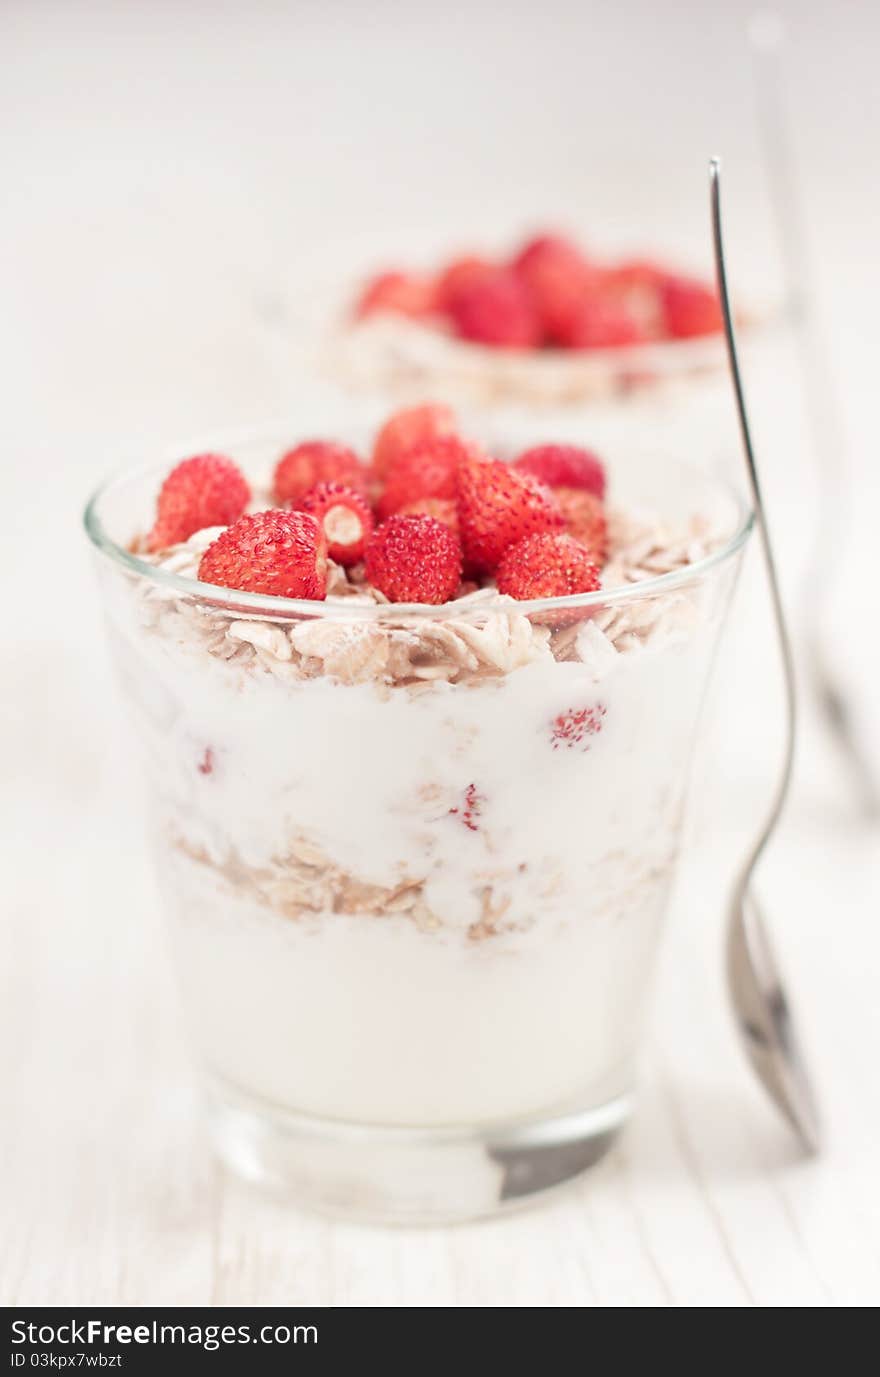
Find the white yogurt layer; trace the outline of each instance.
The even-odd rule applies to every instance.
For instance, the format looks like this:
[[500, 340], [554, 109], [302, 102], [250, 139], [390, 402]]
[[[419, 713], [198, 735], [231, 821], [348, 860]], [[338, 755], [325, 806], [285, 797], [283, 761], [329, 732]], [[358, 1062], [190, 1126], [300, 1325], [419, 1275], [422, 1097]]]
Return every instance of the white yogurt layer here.
[[[228, 661], [143, 616], [144, 596], [131, 592], [117, 601], [116, 640], [146, 749], [158, 827], [160, 868], [176, 931], [195, 1032], [208, 1066], [243, 1090], [299, 1112], [350, 1121], [435, 1125], [517, 1118], [565, 1104], [594, 1105], [627, 1089], [661, 919], [674, 866], [688, 758], [720, 611], [691, 590], [686, 612], [621, 654], [587, 621], [575, 642], [583, 659], [557, 660], [538, 631], [531, 658], [508, 673], [407, 686], [296, 676], [283, 658]], [[359, 885], [370, 899], [355, 909]]]

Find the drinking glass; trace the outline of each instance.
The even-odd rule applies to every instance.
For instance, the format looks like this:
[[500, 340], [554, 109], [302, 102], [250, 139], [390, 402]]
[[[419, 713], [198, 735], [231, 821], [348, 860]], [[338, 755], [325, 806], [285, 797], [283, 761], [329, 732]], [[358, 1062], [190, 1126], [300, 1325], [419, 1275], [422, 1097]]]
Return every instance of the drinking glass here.
[[[633, 582], [582, 596], [516, 603], [485, 588], [444, 607], [378, 605], [357, 595], [313, 602], [264, 597], [198, 583], [199, 535], [160, 565], [132, 552], [169, 464], [143, 468], [103, 486], [86, 509], [110, 636], [147, 772], [151, 834], [185, 1002], [206, 1090], [212, 1137], [222, 1158], [248, 1177], [282, 1186], [306, 1203], [351, 1217], [391, 1221], [440, 1221], [496, 1213], [578, 1175], [606, 1151], [631, 1113], [637, 1056], [661, 925], [680, 846], [687, 781], [705, 687], [752, 518], [736, 494], [695, 471], [654, 454], [624, 456], [614, 494], [625, 513], [643, 505], [690, 531], [676, 549], [645, 538]], [[295, 431], [271, 431], [212, 443], [241, 463], [256, 488]]]

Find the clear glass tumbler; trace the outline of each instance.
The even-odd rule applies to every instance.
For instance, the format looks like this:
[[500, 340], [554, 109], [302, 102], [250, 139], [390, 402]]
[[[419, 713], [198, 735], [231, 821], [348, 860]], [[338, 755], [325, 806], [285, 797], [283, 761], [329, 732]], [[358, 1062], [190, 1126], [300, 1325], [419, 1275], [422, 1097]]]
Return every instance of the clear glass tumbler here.
[[[638, 581], [589, 595], [517, 604], [484, 590], [444, 607], [377, 606], [355, 598], [303, 603], [222, 590], [195, 582], [199, 538], [160, 568], [129, 552], [167, 467], [153, 467], [111, 482], [86, 510], [114, 649], [146, 761], [157, 862], [193, 1034], [204, 1069], [213, 1137], [222, 1158], [249, 1177], [282, 1185], [308, 1204], [365, 1219], [428, 1222], [491, 1214], [574, 1177], [603, 1154], [631, 1112], [636, 1055], [659, 932], [678, 852], [688, 771], [707, 676], [752, 518], [733, 494], [654, 458], [623, 465], [631, 493], [675, 516], [698, 511], [722, 535], [679, 553], [644, 547]], [[220, 445], [253, 475], [276, 458], [288, 436], [271, 435]]]

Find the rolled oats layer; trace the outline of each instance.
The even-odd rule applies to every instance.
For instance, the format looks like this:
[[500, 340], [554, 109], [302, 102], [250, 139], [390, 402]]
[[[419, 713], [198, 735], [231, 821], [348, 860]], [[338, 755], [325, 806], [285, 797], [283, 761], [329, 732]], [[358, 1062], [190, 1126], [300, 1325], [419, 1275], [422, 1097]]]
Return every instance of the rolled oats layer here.
[[[434, 682], [464, 685], [507, 674], [537, 659], [580, 660], [601, 672], [616, 655], [643, 648], [655, 637], [667, 637], [688, 629], [699, 594], [687, 587], [638, 600], [593, 608], [588, 615], [554, 628], [538, 617], [525, 615], [513, 599], [488, 586], [466, 594], [444, 608], [442, 615], [397, 615], [382, 593], [365, 582], [363, 565], [348, 570], [331, 564], [326, 598], [319, 617], [269, 621], [249, 613], [236, 615], [193, 598], [180, 596], [159, 584], [141, 586], [144, 625], [184, 647], [240, 665], [251, 664], [291, 681], [327, 676], [347, 684], [366, 682], [416, 692]], [[683, 531], [673, 532], [659, 521], [612, 510], [609, 515], [610, 556], [602, 579], [607, 591], [677, 572], [708, 557], [721, 543], [722, 536], [697, 515]], [[201, 554], [219, 532], [213, 527], [156, 556], [141, 555], [162, 569], [195, 580]], [[388, 607], [381, 620], [345, 616], [348, 611]]]
[[337, 329], [325, 340], [321, 360], [324, 372], [366, 392], [381, 389], [401, 397], [439, 393], [484, 406], [507, 403], [544, 407], [622, 400], [649, 390], [673, 397], [693, 386], [695, 379], [720, 372], [724, 365], [723, 344], [715, 338], [644, 345], [632, 350], [592, 352], [498, 350], [478, 346], [396, 316], [379, 316]]

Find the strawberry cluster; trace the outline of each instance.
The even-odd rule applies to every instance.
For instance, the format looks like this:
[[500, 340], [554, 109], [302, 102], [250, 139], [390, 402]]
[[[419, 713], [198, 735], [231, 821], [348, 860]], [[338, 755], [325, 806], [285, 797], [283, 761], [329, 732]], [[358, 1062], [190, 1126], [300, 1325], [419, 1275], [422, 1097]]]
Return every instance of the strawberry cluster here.
[[443, 604], [484, 582], [519, 600], [566, 596], [598, 590], [608, 542], [604, 503], [606, 480], [604, 466], [594, 453], [572, 445], [549, 444], [529, 449], [511, 463], [495, 458], [458, 433], [455, 416], [444, 406], [426, 404], [394, 413], [378, 431], [368, 463], [346, 446], [327, 440], [305, 441], [285, 453], [276, 465], [271, 489], [274, 507], [248, 512], [252, 493], [233, 460], [207, 454], [183, 461], [170, 473], [159, 492], [156, 521], [147, 543], [157, 552], [209, 526], [226, 527], [202, 554], [198, 574], [202, 582], [253, 593], [318, 600], [326, 596], [329, 563], [349, 568], [355, 581], [366, 581], [392, 603]]
[[633, 259], [604, 264], [585, 254], [576, 243], [556, 233], [543, 233], [528, 240], [510, 259], [499, 260], [472, 255], [450, 261], [434, 274], [414, 274], [399, 270], [381, 273], [366, 284], [355, 306], [356, 319], [387, 312], [420, 321], [484, 346], [528, 350], [547, 347], [571, 350], [618, 348], [658, 340], [690, 338], [719, 332], [723, 326], [717, 294], [709, 283], [673, 271], [651, 260]]

